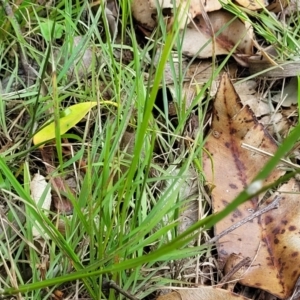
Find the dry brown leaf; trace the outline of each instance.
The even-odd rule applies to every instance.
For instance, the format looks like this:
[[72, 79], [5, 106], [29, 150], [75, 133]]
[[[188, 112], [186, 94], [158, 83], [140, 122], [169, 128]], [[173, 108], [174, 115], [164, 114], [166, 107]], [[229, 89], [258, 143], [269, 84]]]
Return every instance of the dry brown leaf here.
[[[206, 155], [204, 157], [204, 170], [207, 182], [214, 186], [212, 193], [214, 211], [217, 212], [222, 210], [243, 190], [247, 187], [265, 164], [269, 158], [242, 148], [240, 144], [245, 143], [270, 153], [274, 153], [277, 148], [276, 143], [264, 128], [257, 120], [255, 116], [248, 106], [243, 107], [239, 98], [227, 74], [223, 75], [215, 98], [213, 112], [212, 130], [211, 134], [208, 138], [205, 147], [211, 155], [211, 158]], [[242, 252], [243, 256], [253, 258], [258, 249], [258, 244], [252, 241], [259, 241], [261, 234], [261, 229], [256, 218], [246, 225], [242, 226], [220, 239], [217, 245], [219, 256], [222, 260], [226, 261], [227, 257], [233, 253], [238, 254]], [[252, 214], [258, 207], [258, 198], [253, 198], [239, 206], [235, 211], [225, 218], [215, 226], [215, 233], [216, 235], [242, 219]], [[273, 182], [281, 176], [284, 172], [276, 170], [262, 183], [263, 185]], [[243, 253], [247, 248], [247, 254]]]
[[[267, 100], [260, 97], [256, 90], [257, 86], [257, 82], [253, 80], [246, 80], [248, 81], [240, 82], [236, 82], [234, 83], [234, 87], [236, 91], [240, 98], [243, 105], [248, 105], [253, 112], [258, 119], [259, 117], [267, 115], [272, 114], [272, 111], [270, 106]], [[216, 83], [210, 90], [210, 94], [213, 98], [215, 96], [218, 88], [219, 80], [217, 85]]]
[[[141, 25], [146, 28], [151, 30], [155, 27], [157, 23], [155, 20], [154, 16], [157, 15], [158, 10], [169, 9], [173, 9], [173, 0], [133, 0], [131, 6], [132, 12], [134, 17], [138, 22]], [[201, 7], [200, 0], [176, 0], [177, 11], [179, 15], [178, 20], [180, 20], [180, 27], [183, 28], [193, 20], [196, 16], [201, 14]], [[209, 12], [221, 9], [222, 6], [218, 0], [212, 0], [208, 1], [203, 1], [203, 6], [206, 12]], [[172, 20], [168, 19], [168, 26], [172, 26], [173, 18], [170, 19]]]
[[258, 118], [264, 115], [272, 114], [271, 107], [266, 99], [265, 98], [263, 102], [256, 90], [257, 86], [257, 82], [253, 80], [248, 80], [242, 83], [238, 82], [234, 83], [234, 87], [236, 91], [240, 98], [243, 105], [248, 105], [255, 115]]
[[[248, 271], [240, 282], [243, 284], [260, 288], [266, 290], [272, 294], [282, 299], [289, 297], [292, 293], [297, 280], [300, 275], [300, 237], [299, 233], [300, 223], [300, 213], [299, 182], [292, 178], [288, 183], [283, 185], [278, 191], [282, 197], [278, 209], [272, 210], [261, 216], [257, 226], [260, 226], [261, 236], [254, 238], [251, 233], [251, 240], [253, 244], [257, 245], [257, 249], [254, 253], [250, 253], [246, 247], [243, 249], [242, 256], [250, 254], [254, 259]], [[250, 232], [245, 228], [249, 224], [245, 224], [244, 231]], [[270, 198], [267, 203], [271, 202], [274, 198]]]
[[156, 9], [150, 6], [148, 0], [133, 0], [131, 4], [131, 8], [133, 16], [138, 23], [145, 28], [149, 30], [153, 30], [157, 23], [153, 16], [156, 12]]
[[250, 300], [247, 298], [239, 295], [224, 289], [216, 288], [215, 288], [211, 286], [201, 286], [197, 288], [181, 289], [179, 289], [173, 292], [158, 297], [157, 300]]
[[[236, 44], [238, 45], [234, 54], [235, 57], [240, 64], [247, 66], [247, 61], [243, 55], [249, 56], [253, 54], [252, 50], [253, 46], [253, 32], [252, 27], [247, 25], [238, 19], [232, 14], [224, 10], [220, 10], [212, 12], [209, 11], [222, 8], [220, 7], [212, 9], [208, 9], [209, 13], [208, 14], [209, 21], [207, 23], [198, 11], [201, 12], [199, 0], [195, 0], [195, 4], [191, 3], [191, 8], [198, 3], [196, 9], [192, 11], [190, 18], [193, 20], [182, 33], [183, 37], [182, 52], [183, 53], [188, 56], [203, 58], [207, 58], [216, 55], [221, 55], [228, 54]], [[154, 16], [155, 0], [152, 4], [145, 0], [134, 0], [132, 3], [132, 11], [134, 16], [138, 23], [149, 30], [153, 29], [157, 23]], [[212, 40], [211, 25], [213, 29], [213, 33], [216, 34], [220, 31], [222, 32], [215, 37], [216, 42], [213, 47]], [[164, 1], [163, 7], [166, 8], [172, 7], [172, 1]], [[203, 4], [211, 5], [209, 0]], [[183, 0], [183, 6], [187, 3]], [[168, 20], [168, 26], [170, 26], [170, 20]], [[185, 22], [184, 18], [180, 18], [181, 20]]]
[[52, 198], [54, 207], [61, 213], [70, 214], [73, 210], [73, 206], [70, 200], [63, 196], [61, 192], [65, 193], [67, 196], [70, 192], [75, 194], [74, 190], [67, 185], [64, 179], [60, 176], [53, 176], [53, 172], [55, 171], [55, 161], [54, 146], [47, 146], [40, 150], [43, 161], [45, 164], [46, 169], [49, 176], [51, 185], [53, 192]]
[[[200, 0], [176, 0], [177, 11], [179, 15], [177, 20], [180, 20], [180, 27], [183, 28], [188, 24], [198, 15], [202, 15], [202, 5], [204, 8], [206, 12], [216, 11], [222, 8], [221, 3], [217, 0], [204, 1]], [[167, 0], [148, 0], [152, 8], [158, 8], [157, 3], [161, 9], [168, 8], [173, 9], [173, 1], [171, 0], [165, 1]], [[201, 5], [200, 1], [203, 1]]]
[[182, 51], [185, 55], [194, 57], [195, 56], [202, 58], [207, 58], [216, 55], [228, 54], [234, 46], [238, 44], [235, 53], [242, 54], [251, 55], [252, 53], [253, 35], [252, 28], [247, 29], [244, 23], [238, 19], [237, 19], [230, 13], [223, 10], [208, 13], [208, 16], [215, 34], [216, 34], [220, 31], [223, 31], [215, 37], [215, 49], [211, 41], [210, 29], [206, 24], [202, 16], [197, 17], [192, 24], [188, 26], [183, 34], [184, 34], [183, 38]]

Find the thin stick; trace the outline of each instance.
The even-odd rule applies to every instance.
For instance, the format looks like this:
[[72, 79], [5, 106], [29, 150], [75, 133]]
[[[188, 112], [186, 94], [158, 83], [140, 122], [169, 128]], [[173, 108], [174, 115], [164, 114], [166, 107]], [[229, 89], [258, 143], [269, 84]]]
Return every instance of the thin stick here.
[[111, 288], [115, 290], [124, 296], [131, 300], [140, 300], [140, 299], [136, 297], [127, 291], [124, 290], [112, 280], [109, 280], [103, 279], [103, 282], [102, 287], [107, 288]]
[[234, 274], [244, 266], [248, 265], [252, 262], [251, 261], [250, 257], [246, 257], [233, 267], [220, 281], [216, 286], [220, 288], [226, 283], [227, 283]]
[[[264, 156], [273, 157], [274, 155], [261, 149], [259, 149], [250, 145], [243, 143], [242, 143], [241, 147], [245, 149], [249, 150], [253, 152], [258, 153]], [[280, 159], [280, 161], [298, 170], [300, 167], [299, 165], [295, 164], [284, 159]]]
[[233, 231], [239, 227], [250, 221], [259, 216], [273, 209], [278, 207], [279, 201], [280, 201], [282, 197], [280, 196], [276, 196], [275, 198], [270, 204], [263, 208], [246, 217], [240, 221], [234, 224], [217, 235], [213, 238], [208, 241], [207, 244], [212, 244], [219, 240], [220, 238]]

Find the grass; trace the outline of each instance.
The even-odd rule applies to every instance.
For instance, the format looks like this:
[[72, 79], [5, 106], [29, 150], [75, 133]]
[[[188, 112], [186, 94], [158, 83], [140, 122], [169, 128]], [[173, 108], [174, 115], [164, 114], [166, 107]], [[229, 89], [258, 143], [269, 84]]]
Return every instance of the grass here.
[[[0, 113], [1, 135], [0, 169], [1, 203], [8, 212], [1, 214], [0, 263], [0, 293], [28, 299], [49, 299], [60, 290], [69, 298], [115, 299], [123, 297], [114, 291], [104, 292], [102, 284], [105, 279], [112, 279], [123, 289], [142, 299], [149, 295], [159, 287], [174, 284], [184, 284], [184, 269], [171, 267], [173, 261], [186, 264], [186, 258], [201, 260], [212, 255], [210, 246], [206, 245], [207, 233], [203, 234], [196, 247], [188, 247], [189, 243], [199, 237], [199, 229], [208, 229], [252, 195], [245, 191], [222, 212], [217, 215], [208, 215], [210, 208], [198, 190], [189, 201], [201, 199], [200, 220], [184, 232], [178, 232], [178, 218], [182, 204], [182, 190], [190, 188], [191, 170], [199, 177], [200, 190], [204, 191], [204, 178], [201, 159], [205, 141], [204, 129], [210, 98], [204, 98], [207, 89], [231, 57], [232, 52], [215, 68], [211, 78], [204, 86], [200, 86], [191, 106], [186, 109], [186, 99], [182, 96], [184, 79], [183, 56], [180, 50], [181, 37], [177, 28], [167, 32], [163, 21], [155, 34], [141, 47], [132, 18], [128, 1], [120, 1], [122, 12], [118, 40], [112, 39], [109, 25], [103, 17], [103, 7], [93, 16], [87, 3], [60, 1], [46, 12], [56, 25], [65, 29], [62, 40], [54, 41], [55, 26], [51, 28], [49, 40], [44, 38], [39, 28], [44, 19], [39, 13], [41, 6], [25, 1], [14, 13], [22, 29], [27, 29], [23, 37], [14, 22], [1, 25], [0, 61], [2, 76], [10, 77], [11, 83], [23, 79], [18, 74], [20, 62], [17, 58], [16, 42], [20, 44], [23, 51], [38, 62], [40, 79], [32, 86], [14, 92], [8, 87], [0, 96]], [[70, 216], [51, 210], [50, 217], [32, 200], [29, 187], [32, 175], [37, 172], [45, 175], [47, 180], [71, 177], [74, 183], [74, 192], [67, 188], [63, 195], [72, 203], [73, 212]], [[39, 149], [31, 143], [33, 134], [46, 122], [52, 118], [56, 125], [55, 152], [54, 162], [56, 167], [51, 173], [47, 172]], [[62, 138], [69, 138], [67, 142], [61, 138], [59, 121], [62, 109], [73, 104], [95, 100], [100, 104], [88, 114], [85, 119]], [[265, 179], [277, 163], [292, 147], [297, 138], [298, 126], [289, 136], [255, 180]], [[178, 100], [176, 104], [178, 119], [175, 124], [168, 116], [167, 92], [164, 71], [168, 63], [174, 80], [174, 87]], [[184, 140], [182, 134], [191, 112], [197, 108], [200, 129], [191, 147], [180, 148], [178, 144]], [[91, 53], [91, 67], [88, 75], [81, 76], [83, 66], [77, 61], [88, 49]], [[296, 43], [297, 39], [286, 33], [286, 39], [279, 39], [275, 27], [268, 32], [275, 41]], [[128, 64], [121, 64], [115, 56], [117, 48], [120, 54], [132, 56]], [[37, 223], [42, 235], [39, 242], [33, 239], [31, 227]], [[160, 90], [163, 96], [162, 108], [156, 107], [157, 95]], [[61, 44], [61, 61], [57, 62], [55, 45]], [[135, 143], [123, 141], [124, 132], [129, 132]], [[85, 33], [82, 39], [76, 46], [73, 38], [81, 32]], [[278, 22], [266, 13], [266, 19], [260, 18], [261, 22]], [[177, 47], [178, 62], [171, 54], [174, 43]], [[160, 57], [154, 67], [154, 54], [160, 50]], [[86, 9], [90, 16], [88, 23], [83, 22]], [[253, 23], [257, 31], [261, 34], [262, 27]], [[154, 107], [161, 113], [159, 118], [154, 115]], [[287, 44], [281, 45], [281, 49], [293, 49]], [[173, 275], [178, 272], [182, 277]], [[237, 8], [231, 4], [237, 14]]]

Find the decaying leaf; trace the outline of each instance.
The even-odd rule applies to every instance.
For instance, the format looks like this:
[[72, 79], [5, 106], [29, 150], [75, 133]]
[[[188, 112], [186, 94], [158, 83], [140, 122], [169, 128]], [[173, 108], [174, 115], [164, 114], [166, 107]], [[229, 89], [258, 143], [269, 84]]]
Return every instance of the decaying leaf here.
[[[243, 59], [243, 55], [253, 55], [252, 51], [253, 43], [253, 34], [252, 27], [244, 23], [235, 16], [224, 10], [220, 10], [220, 4], [217, 0], [218, 5], [215, 5], [214, 1], [206, 1], [203, 5], [208, 5], [211, 9], [207, 9], [208, 13], [209, 25], [202, 16], [199, 0], [191, 1], [190, 11], [190, 15], [185, 15], [189, 20], [193, 20], [188, 26], [184, 26], [186, 18], [180, 18], [182, 28], [186, 27], [185, 30], [181, 31], [183, 41], [182, 46], [182, 53], [188, 56], [203, 58], [207, 58], [216, 55], [222, 55], [227, 54], [237, 45], [234, 55], [238, 62], [246, 66], [246, 60]], [[148, 29], [152, 30], [157, 23], [154, 17], [154, 13], [156, 5], [156, 1], [138, 0], [134, 0], [132, 4], [133, 15], [142, 26]], [[172, 1], [165, 1], [159, 5], [164, 8], [168, 8], [172, 7]], [[187, 1], [182, 1], [182, 8], [181, 12], [183, 12]], [[215, 43], [212, 43], [212, 34], [215, 38]], [[213, 33], [210, 31], [212, 26]]]
[[[207, 60], [197, 60], [189, 65], [183, 61], [181, 70], [178, 63], [174, 63], [174, 68], [175, 72], [171, 70], [170, 64], [167, 64], [164, 71], [165, 79], [168, 84], [168, 89], [172, 96], [173, 102], [177, 104], [181, 103], [182, 99], [184, 100], [186, 110], [189, 109], [193, 102], [196, 96], [199, 97], [199, 92], [201, 89], [210, 79], [213, 74], [213, 70], [211, 61]], [[184, 82], [181, 88], [182, 93], [180, 95], [178, 92], [177, 86], [174, 82], [179, 74], [182, 78], [184, 75]], [[212, 85], [216, 85], [216, 80], [212, 81]]]
[[194, 57], [195, 56], [202, 58], [207, 58], [216, 55], [220, 55], [227, 54], [238, 44], [235, 53], [250, 55], [252, 54], [253, 40], [253, 33], [251, 27], [247, 28], [244, 23], [230, 13], [223, 10], [208, 13], [208, 16], [215, 35], [215, 47], [211, 40], [212, 38], [210, 30], [202, 16], [198, 16], [191, 25], [189, 25], [183, 33], [183, 38], [182, 51], [185, 55]]
[[[215, 11], [221, 9], [222, 5], [218, 0], [202, 1], [202, 6], [199, 0], [176, 0], [176, 7], [178, 16], [178, 20], [180, 20], [180, 27], [183, 28], [193, 20], [197, 16], [202, 14], [202, 7], [208, 12]], [[166, 0], [148, 0], [150, 7], [164, 9], [174, 9], [173, 2], [172, 0], [164, 1]]]
[[[132, 0], [132, 10], [134, 18], [144, 27], [151, 30], [154, 28], [157, 23], [154, 16], [158, 14], [158, 12], [167, 9], [171, 10], [174, 15], [174, 2], [175, 2], [176, 6], [177, 19], [180, 21], [180, 28], [182, 29], [186, 27], [186, 25], [191, 24], [194, 19], [202, 15], [202, 8], [207, 12], [211, 12], [221, 10], [222, 6], [221, 2], [217, 0], [204, 1], [198, 0], [175, 0], [177, 1], [167, 0]], [[236, 0], [239, 4], [251, 10], [257, 10], [263, 8], [270, 3], [266, 0]], [[167, 18], [168, 26], [172, 26], [174, 20], [173, 15]], [[225, 0], [222, 3], [225, 4], [228, 2]]]
[[54, 146], [50, 144], [50, 146], [40, 149], [41, 155], [47, 171], [48, 176], [49, 176], [52, 189], [53, 193], [52, 198], [54, 206], [59, 213], [66, 214], [70, 214], [73, 210], [73, 206], [70, 200], [65, 196], [71, 193], [75, 195], [73, 188], [63, 179], [62, 175], [53, 176], [53, 172], [55, 172], [55, 155]]
[[[160, 1], [152, 0], [132, 0], [132, 12], [134, 17], [140, 24], [146, 28], [151, 30], [155, 27], [157, 23], [155, 20], [154, 15], [157, 15], [159, 10], [170, 9], [174, 11], [173, 3], [175, 2], [177, 10], [178, 16], [178, 20], [180, 20], [180, 27], [183, 28], [193, 20], [197, 15], [201, 15], [202, 7], [199, 0], [192, 0], [188, 1], [184, 0], [178, 0], [174, 1], [170, 0], [158, 0]], [[213, 0], [209, 1], [203, 1], [203, 6], [206, 12], [209, 12], [221, 9], [222, 6], [218, 0]], [[172, 26], [172, 23], [168, 24]]]
[[181, 289], [179, 289], [170, 293], [163, 295], [158, 297], [157, 300], [250, 300], [247, 298], [242, 296], [226, 290], [218, 288], [215, 288], [211, 286], [201, 286], [197, 288]]
[[[253, 260], [248, 271], [243, 277], [240, 282], [243, 284], [266, 290], [272, 294], [282, 299], [289, 297], [292, 293], [297, 280], [300, 275], [300, 213], [299, 182], [292, 178], [288, 183], [283, 185], [277, 192], [282, 197], [278, 209], [272, 210], [262, 215], [257, 223], [257, 225], [261, 231], [261, 235], [257, 237], [252, 235], [248, 228], [248, 223], [244, 227], [244, 231], [251, 235], [251, 241], [256, 247], [256, 251], [253, 252], [245, 246], [242, 253], [243, 256], [251, 255]], [[274, 197], [267, 200], [267, 204], [272, 201]]]
[[[277, 148], [276, 143], [264, 128], [257, 120], [255, 116], [248, 106], [243, 106], [231, 82], [225, 73], [222, 77], [214, 102], [212, 126], [212, 130], [205, 147], [209, 152], [212, 157], [204, 156], [204, 170], [207, 182], [213, 186], [212, 192], [213, 206], [215, 212], [221, 211], [229, 203], [243, 190], [248, 186], [269, 158], [242, 148], [240, 144], [244, 143], [273, 154]], [[252, 222], [247, 222], [247, 230], [242, 226], [220, 239], [217, 246], [220, 259], [225, 261], [230, 254], [234, 253], [238, 254], [243, 252], [246, 248], [252, 254], [257, 252], [258, 245], [252, 241], [259, 240], [261, 235], [261, 229], [256, 218]], [[217, 234], [249, 215], [258, 208], [258, 198], [253, 198], [239, 206], [233, 213], [225, 218], [215, 226], [215, 234]], [[262, 184], [263, 185], [273, 182], [279, 178], [284, 172], [275, 169], [271, 174]], [[254, 255], [243, 255], [247, 257], [254, 257]]]
[[[258, 118], [262, 116], [268, 115], [272, 113], [271, 107], [270, 106], [267, 100], [261, 98], [256, 90], [257, 86], [257, 82], [254, 80], [246, 80], [248, 81], [240, 82], [235, 82], [234, 85], [235, 90], [237, 94], [238, 94], [243, 105], [248, 105], [255, 115]], [[218, 84], [216, 84], [211, 88], [210, 93], [210, 94], [213, 98], [215, 96], [218, 88]]]
[[156, 9], [150, 6], [149, 2], [146, 0], [133, 0], [131, 4], [131, 8], [133, 16], [140, 25], [149, 30], [153, 30], [156, 25], [156, 20], [152, 16], [156, 13]]
[[[47, 215], [49, 211], [51, 204], [51, 190], [49, 187], [44, 197], [43, 194], [44, 194], [48, 184], [45, 179], [45, 177], [39, 174], [35, 174], [30, 184], [31, 197], [35, 202], [38, 207], [42, 209]], [[36, 223], [32, 227], [32, 234], [35, 239], [41, 238], [41, 234], [42, 230], [41, 229], [39, 230]], [[43, 233], [43, 237], [47, 237], [47, 235]]]

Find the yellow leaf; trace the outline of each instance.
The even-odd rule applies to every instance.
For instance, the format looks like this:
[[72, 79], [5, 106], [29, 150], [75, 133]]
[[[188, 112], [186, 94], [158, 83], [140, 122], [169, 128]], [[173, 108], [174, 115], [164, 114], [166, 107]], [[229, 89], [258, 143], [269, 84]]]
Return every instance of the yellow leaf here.
[[[71, 106], [65, 109], [63, 116], [60, 120], [60, 134], [63, 134], [76, 125], [90, 110], [92, 108], [97, 105], [97, 102], [86, 102]], [[47, 125], [34, 135], [33, 140], [34, 145], [40, 144], [55, 138], [55, 123], [54, 121]], [[43, 145], [40, 146], [43, 147]]]

